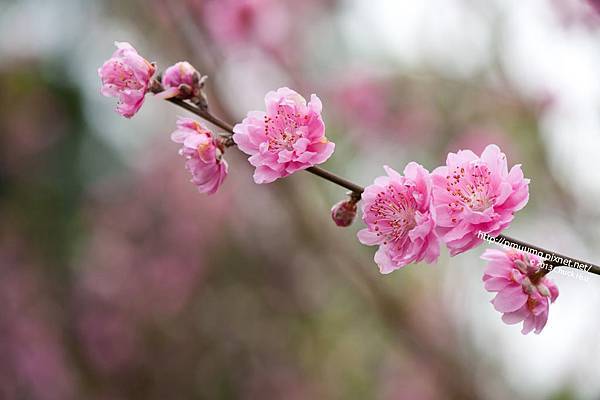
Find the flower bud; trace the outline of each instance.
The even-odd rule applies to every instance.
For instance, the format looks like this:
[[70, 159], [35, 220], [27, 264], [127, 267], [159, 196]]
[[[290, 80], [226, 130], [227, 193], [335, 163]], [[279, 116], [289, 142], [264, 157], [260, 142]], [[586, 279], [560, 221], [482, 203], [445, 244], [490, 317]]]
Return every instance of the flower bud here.
[[334, 205], [331, 210], [331, 215], [333, 220], [337, 226], [344, 227], [351, 225], [356, 215], [357, 210], [356, 201], [351, 199], [341, 201]]
[[184, 100], [191, 100], [196, 103], [200, 102], [204, 97], [203, 90], [205, 80], [195, 68], [188, 61], [181, 61], [167, 68], [164, 72], [162, 78], [162, 84], [165, 90], [158, 95], [166, 99], [175, 97]]

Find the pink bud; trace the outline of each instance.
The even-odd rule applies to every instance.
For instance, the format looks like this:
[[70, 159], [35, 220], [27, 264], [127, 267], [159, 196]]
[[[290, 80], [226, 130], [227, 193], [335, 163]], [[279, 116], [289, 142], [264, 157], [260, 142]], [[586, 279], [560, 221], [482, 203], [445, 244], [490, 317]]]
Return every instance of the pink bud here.
[[181, 61], [167, 68], [163, 74], [162, 81], [164, 91], [158, 94], [158, 97], [166, 99], [176, 97], [183, 99], [191, 99], [195, 97], [199, 97], [203, 86], [203, 82], [199, 73], [188, 61]]
[[344, 227], [351, 225], [356, 215], [357, 209], [356, 202], [352, 200], [343, 200], [334, 205], [331, 210], [331, 215], [333, 220], [337, 226]]

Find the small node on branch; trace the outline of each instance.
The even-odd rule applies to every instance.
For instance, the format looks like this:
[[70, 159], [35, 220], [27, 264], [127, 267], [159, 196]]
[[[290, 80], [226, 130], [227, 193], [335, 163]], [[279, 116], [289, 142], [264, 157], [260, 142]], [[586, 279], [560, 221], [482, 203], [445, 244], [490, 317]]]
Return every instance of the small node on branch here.
[[350, 226], [353, 222], [356, 216], [357, 212], [357, 203], [360, 199], [360, 196], [357, 196], [355, 192], [347, 192], [350, 197], [348, 200], [343, 200], [337, 203], [332, 207], [331, 211], [331, 215], [332, 219], [337, 226], [342, 227], [346, 227]]

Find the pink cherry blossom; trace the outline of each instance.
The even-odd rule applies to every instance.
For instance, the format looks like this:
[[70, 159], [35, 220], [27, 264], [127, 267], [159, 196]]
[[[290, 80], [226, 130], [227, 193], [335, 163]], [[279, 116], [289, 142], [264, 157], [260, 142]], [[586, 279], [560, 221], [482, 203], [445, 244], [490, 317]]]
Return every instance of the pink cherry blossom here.
[[431, 189], [432, 185], [429, 172], [419, 164], [411, 161], [404, 170], [404, 177], [390, 167], [384, 166], [387, 175], [376, 178], [374, 183], [366, 188], [362, 195], [362, 204], [363, 220], [368, 226], [357, 233], [361, 243], [368, 245], [380, 245], [374, 258], [379, 267], [381, 273], [389, 273], [406, 265], [424, 260], [429, 263], [435, 262], [439, 255], [439, 240], [435, 232], [435, 225], [430, 210]]
[[520, 165], [514, 165], [508, 173], [506, 157], [497, 145], [488, 145], [479, 157], [470, 150], [462, 150], [456, 153], [449, 153], [445, 166], [439, 167], [432, 172], [433, 187], [432, 208], [440, 237], [446, 244], [452, 256], [459, 254], [480, 244], [482, 240], [478, 236], [478, 231], [495, 237], [509, 225], [514, 217], [514, 213], [525, 206], [529, 198], [528, 179], [524, 178]]
[[533, 330], [538, 335], [547, 323], [550, 302], [554, 302], [559, 294], [557, 286], [548, 278], [539, 274], [544, 262], [540, 257], [511, 249], [506, 251], [489, 249], [484, 252], [481, 258], [489, 262], [483, 275], [484, 287], [488, 292], [498, 292], [492, 302], [495, 309], [503, 314], [502, 319], [507, 324], [523, 323], [522, 333], [527, 334]]
[[143, 104], [145, 96], [149, 89], [151, 80], [155, 72], [155, 67], [149, 62], [138, 54], [136, 50], [127, 42], [114, 42], [117, 49], [113, 54], [111, 58], [105, 62], [101, 68], [99, 68], [98, 73], [102, 81], [101, 93], [105, 96], [118, 98], [118, 105], [116, 111], [123, 116], [129, 118], [136, 114]]
[[222, 157], [223, 152], [222, 148], [209, 130], [193, 119], [180, 117], [177, 122], [178, 129], [172, 133], [171, 138], [174, 142], [184, 144], [179, 153], [187, 158], [186, 167], [192, 175], [192, 181], [198, 188], [199, 192], [211, 194], [215, 193], [223, 182], [228, 172], [228, 164]]
[[187, 93], [190, 97], [194, 95], [194, 91], [199, 91], [200, 75], [192, 65], [186, 61], [179, 62], [167, 68], [163, 74], [162, 79], [162, 84], [165, 90], [157, 95], [157, 97], [168, 99], [182, 94], [180, 86], [185, 84], [189, 89], [189, 93]]
[[268, 93], [265, 98], [266, 112], [260, 111], [250, 111], [245, 119], [234, 127], [234, 133], [233, 138], [240, 150], [250, 155], [249, 161], [251, 165], [255, 166], [254, 181], [258, 183], [269, 183], [298, 171], [324, 162], [330, 157], [334, 150], [335, 145], [325, 137], [325, 127], [321, 116], [322, 104], [318, 97], [313, 94], [308, 105], [304, 98], [291, 89], [285, 87]]

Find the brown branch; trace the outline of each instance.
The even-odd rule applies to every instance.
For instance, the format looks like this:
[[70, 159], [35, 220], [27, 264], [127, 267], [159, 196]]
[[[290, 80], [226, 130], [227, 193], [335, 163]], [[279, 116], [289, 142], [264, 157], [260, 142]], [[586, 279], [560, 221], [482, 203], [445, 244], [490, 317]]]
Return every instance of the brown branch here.
[[333, 173], [327, 170], [323, 169], [319, 167], [314, 166], [306, 169], [309, 172], [320, 177], [338, 185], [350, 190], [354, 194], [356, 199], [360, 199], [360, 197], [365, 188]]
[[[494, 242], [510, 246], [510, 247], [523, 249], [523, 251], [533, 250], [539, 254], [543, 254], [547, 258], [546, 264], [554, 266], [562, 266], [574, 268], [600, 276], [600, 266], [589, 263], [554, 252], [542, 248], [517, 239], [512, 238], [505, 235], [499, 235], [494, 238]], [[359, 199], [364, 189], [363, 187], [320, 167], [313, 166], [305, 170], [311, 173], [333, 183], [350, 190], [355, 198]], [[204, 110], [190, 103], [177, 99], [168, 99], [168, 101], [185, 109], [197, 115], [212, 124], [226, 131], [229, 135], [233, 135], [233, 126], [226, 122], [211, 114], [208, 110]]]
[[233, 134], [233, 126], [230, 124], [216, 117], [206, 110], [204, 110], [197, 106], [179, 99], [171, 98], [166, 100], [185, 109], [199, 116], [208, 122], [226, 131], [231, 134]]

